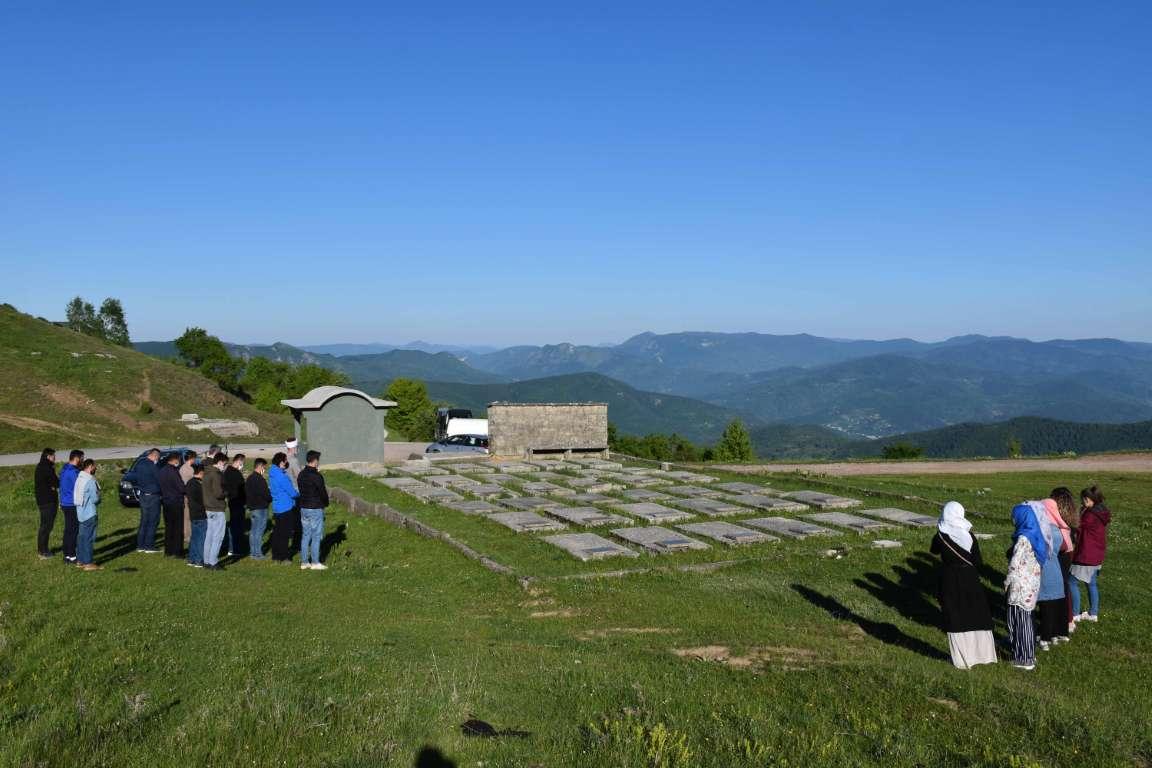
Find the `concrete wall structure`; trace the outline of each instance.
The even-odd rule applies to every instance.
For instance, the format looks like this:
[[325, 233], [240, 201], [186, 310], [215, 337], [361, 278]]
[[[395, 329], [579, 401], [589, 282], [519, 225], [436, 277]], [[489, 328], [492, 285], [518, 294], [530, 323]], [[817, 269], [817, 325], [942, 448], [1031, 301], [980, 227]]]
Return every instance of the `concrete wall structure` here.
[[332, 464], [354, 462], [384, 462], [387, 431], [384, 422], [388, 409], [395, 406], [394, 402], [373, 398], [358, 390], [340, 387], [319, 387], [301, 398], [281, 401], [291, 409], [296, 422], [295, 431], [301, 457], [308, 449], [321, 451], [323, 464]]
[[558, 453], [605, 454], [608, 449], [608, 424], [607, 403], [555, 403], [537, 404], [496, 402], [488, 406], [490, 453], [496, 456], [520, 457], [538, 453]]

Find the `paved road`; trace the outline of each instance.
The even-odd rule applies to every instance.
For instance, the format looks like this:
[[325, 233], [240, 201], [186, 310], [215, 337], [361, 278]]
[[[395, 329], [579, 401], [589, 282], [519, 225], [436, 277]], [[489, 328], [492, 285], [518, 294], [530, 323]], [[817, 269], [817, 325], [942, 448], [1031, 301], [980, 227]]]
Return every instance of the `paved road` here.
[[[121, 461], [126, 463], [150, 447], [164, 448], [169, 446], [138, 445], [112, 448], [84, 448], [87, 457], [100, 461]], [[230, 454], [238, 452], [244, 453], [249, 459], [260, 457], [270, 459], [275, 452], [282, 449], [282, 444], [234, 444], [225, 444], [226, 451]], [[413, 453], [422, 454], [427, 443], [386, 443], [384, 461], [389, 462], [398, 462], [408, 458]], [[0, 455], [0, 466], [12, 466], [35, 465], [39, 460], [40, 452]], [[57, 461], [66, 459], [68, 449], [57, 446]], [[193, 444], [188, 447], [198, 451], [207, 450], [207, 444]]]
[[718, 468], [738, 473], [757, 474], [780, 472], [807, 472], [838, 476], [896, 475], [927, 474], [985, 474], [1019, 472], [1090, 472], [1099, 471], [1122, 472], [1152, 472], [1152, 453], [1089, 456], [1054, 459], [1018, 459], [950, 461], [874, 462], [811, 463], [747, 465], [725, 465]]

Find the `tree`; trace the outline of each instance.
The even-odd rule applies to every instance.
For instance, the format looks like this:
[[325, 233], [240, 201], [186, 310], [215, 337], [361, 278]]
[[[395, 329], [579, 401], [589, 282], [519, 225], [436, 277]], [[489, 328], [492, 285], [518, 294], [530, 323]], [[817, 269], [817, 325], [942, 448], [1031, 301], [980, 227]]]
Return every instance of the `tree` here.
[[892, 460], [906, 460], [919, 458], [923, 453], [923, 449], [908, 443], [902, 442], [898, 442], [883, 448], [883, 455], [885, 459]]
[[196, 369], [226, 391], [236, 394], [243, 393], [239, 383], [241, 373], [244, 367], [242, 361], [231, 356], [221, 340], [207, 333], [204, 329], [194, 327], [188, 329], [174, 342], [180, 358], [189, 367]]
[[105, 299], [98, 313], [97, 320], [102, 330], [102, 337], [111, 343], [121, 346], [127, 347], [131, 346], [128, 328], [121, 302], [117, 299], [109, 297]]
[[286, 410], [279, 400], [298, 397], [317, 387], [329, 385], [344, 386], [349, 383], [347, 375], [314, 364], [310, 364], [293, 367], [290, 363], [275, 361], [257, 355], [247, 361], [243, 376], [239, 381], [239, 387], [256, 407], [271, 412], [280, 412]]
[[714, 458], [719, 461], [750, 461], [756, 459], [749, 433], [740, 420], [733, 420], [727, 425], [721, 438], [714, 449]]
[[1022, 454], [1022, 445], [1020, 440], [1014, 436], [1010, 436], [1006, 444], [1007, 451], [1010, 458], [1020, 458]]
[[99, 338], [104, 338], [103, 326], [98, 317], [93, 305], [83, 300], [80, 296], [76, 296], [68, 304], [66, 308], [66, 321], [69, 328], [74, 331]]
[[384, 399], [397, 402], [397, 407], [390, 409], [386, 419], [386, 426], [398, 432], [411, 441], [433, 440], [436, 425], [435, 406], [429, 398], [424, 382], [415, 379], [397, 378], [392, 381], [383, 394]]

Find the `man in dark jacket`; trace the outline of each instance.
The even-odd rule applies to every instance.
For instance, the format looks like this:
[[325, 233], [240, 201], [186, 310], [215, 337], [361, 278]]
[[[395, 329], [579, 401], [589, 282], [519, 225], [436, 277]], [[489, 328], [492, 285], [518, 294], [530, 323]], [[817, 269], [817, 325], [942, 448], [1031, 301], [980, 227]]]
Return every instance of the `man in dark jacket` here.
[[59, 484], [55, 467], [55, 451], [51, 448], [44, 448], [35, 470], [35, 499], [39, 509], [39, 524], [37, 544], [40, 559], [48, 559], [52, 557], [49, 543], [49, 539], [55, 521], [58, 502], [58, 492]]
[[185, 493], [190, 524], [190, 533], [187, 565], [199, 568], [204, 567], [204, 544], [207, 526], [202, 479], [205, 472], [201, 464], [197, 463], [192, 466], [193, 474], [185, 485]]
[[265, 474], [267, 470], [267, 460], [258, 457], [254, 463], [253, 471], [249, 475], [245, 482], [245, 503], [249, 512], [250, 520], [249, 547], [251, 559], [263, 559], [263, 538], [267, 523], [269, 508], [272, 502], [272, 498], [268, 482]]
[[223, 473], [223, 481], [224, 489], [228, 499], [229, 519], [227, 529], [227, 556], [239, 555], [243, 554], [244, 545], [245, 503], [245, 480], [243, 472], [246, 457], [239, 453], [234, 455], [230, 463]]
[[164, 523], [164, 552], [166, 557], [181, 557], [183, 553], [183, 520], [185, 493], [185, 483], [180, 474], [179, 466], [181, 457], [179, 453], [173, 451], [167, 457], [159, 472], [159, 481]]
[[207, 526], [203, 551], [203, 562], [206, 568], [214, 570], [223, 570], [218, 562], [219, 554], [225, 531], [228, 505], [223, 483], [223, 470], [227, 467], [228, 458], [222, 451], [211, 458], [212, 464], [205, 467], [202, 481], [203, 497]]
[[64, 516], [63, 553], [65, 562], [72, 564], [77, 562], [76, 551], [79, 528], [74, 490], [77, 478], [80, 472], [80, 467], [84, 460], [84, 454], [82, 450], [75, 449], [70, 452], [68, 461], [61, 470], [59, 478], [59, 496], [60, 506]]
[[161, 495], [158, 463], [160, 456], [160, 450], [154, 447], [147, 454], [145, 459], [138, 462], [136, 466], [136, 483], [140, 507], [140, 522], [137, 539], [137, 552], [150, 554], [159, 552], [155, 548], [155, 538], [161, 512]]
[[328, 569], [320, 561], [320, 546], [324, 533], [324, 510], [330, 504], [324, 478], [318, 470], [320, 452], [311, 449], [306, 455], [306, 465], [300, 472], [298, 476], [299, 503], [303, 532], [301, 544], [301, 570], [324, 570]]

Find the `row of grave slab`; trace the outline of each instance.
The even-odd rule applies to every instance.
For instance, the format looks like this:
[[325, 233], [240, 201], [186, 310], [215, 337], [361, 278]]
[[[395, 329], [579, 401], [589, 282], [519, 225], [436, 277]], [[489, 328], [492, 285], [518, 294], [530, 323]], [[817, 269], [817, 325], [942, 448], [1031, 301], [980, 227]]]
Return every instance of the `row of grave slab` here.
[[[389, 470], [368, 470], [361, 472], [387, 486], [418, 499], [466, 514], [483, 516], [518, 533], [557, 532], [570, 527], [608, 527], [613, 537], [651, 553], [664, 554], [708, 549], [712, 546], [693, 535], [729, 546], [746, 545], [840, 534], [839, 527], [865, 535], [901, 526], [934, 527], [935, 518], [896, 508], [861, 510], [856, 515], [838, 511], [809, 512], [811, 507], [833, 510], [861, 507], [859, 500], [813, 491], [780, 492], [762, 485], [740, 482], [723, 483], [708, 474], [630, 467], [598, 458], [572, 461], [456, 463], [430, 466], [421, 462]], [[594, 532], [546, 535], [540, 539], [582, 560], [639, 556], [636, 550]], [[742, 519], [738, 523], [716, 520], [683, 523], [698, 514], [711, 518], [756, 514], [764, 511], [802, 513], [801, 519], [773, 516]], [[883, 539], [873, 542], [874, 546], [900, 546], [899, 542]], [[635, 517], [647, 524], [634, 528]], [[660, 524], [676, 523], [674, 530]]]

